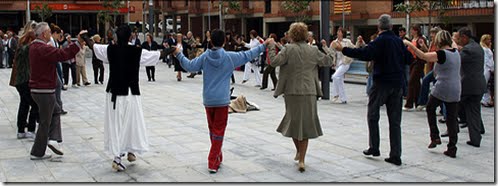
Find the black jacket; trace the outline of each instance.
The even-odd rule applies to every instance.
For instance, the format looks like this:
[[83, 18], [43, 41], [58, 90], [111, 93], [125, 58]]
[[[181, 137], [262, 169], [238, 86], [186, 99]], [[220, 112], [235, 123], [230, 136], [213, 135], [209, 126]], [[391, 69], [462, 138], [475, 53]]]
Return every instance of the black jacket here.
[[374, 61], [373, 80], [377, 83], [390, 87], [399, 88], [406, 86], [404, 79], [404, 65], [410, 63], [413, 57], [408, 51], [402, 40], [391, 31], [384, 31], [375, 40], [369, 43], [366, 47], [353, 49], [345, 47], [342, 52], [346, 56], [366, 61]]
[[484, 51], [482, 47], [478, 43], [471, 39], [467, 45], [463, 46], [461, 53], [460, 51], [461, 61], [461, 69], [460, 73], [461, 75], [462, 96], [473, 95], [481, 95], [481, 96], [485, 93], [486, 89], [486, 81], [484, 75]]
[[164, 46], [163, 45], [159, 45], [157, 42], [153, 41], [152, 42], [150, 46], [147, 42], [143, 42], [142, 44], [142, 48], [150, 51], [155, 51], [160, 49], [164, 49]]

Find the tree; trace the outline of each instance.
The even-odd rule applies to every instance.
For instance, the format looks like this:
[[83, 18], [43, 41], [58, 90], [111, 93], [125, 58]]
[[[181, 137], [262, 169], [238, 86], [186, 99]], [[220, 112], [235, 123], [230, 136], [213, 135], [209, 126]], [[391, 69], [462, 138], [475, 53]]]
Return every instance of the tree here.
[[240, 11], [241, 9], [240, 3], [236, 0], [228, 0], [228, 6], [226, 10], [225, 11], [226, 14], [228, 12], [228, 8], [229, 9], [236, 11]]
[[97, 15], [99, 24], [105, 24], [105, 38], [108, 39], [107, 37], [107, 33], [111, 26], [114, 27], [116, 23], [116, 18], [118, 14], [119, 14], [118, 9], [123, 7], [124, 5], [122, 1], [120, 0], [104, 0], [103, 5], [103, 7], [107, 10], [99, 11]]
[[44, 21], [52, 16], [52, 10], [48, 5], [47, 3], [43, 3], [42, 8], [39, 8], [41, 7], [37, 5], [35, 8], [34, 12], [38, 14], [38, 15], [41, 19], [42, 22], [44, 22]]
[[449, 18], [445, 15], [446, 11], [445, 11], [448, 6], [451, 2], [450, 1], [452, 0], [433, 0], [429, 1], [421, 0], [414, 0], [416, 1], [411, 1], [410, 4], [404, 3], [400, 3], [402, 4], [395, 5], [396, 11], [404, 12], [405, 13], [410, 14], [414, 12], [428, 11], [429, 25], [429, 30], [433, 27], [432, 20], [432, 14], [435, 10], [437, 13], [437, 18], [441, 20], [442, 20], [445, 25], [449, 23]]
[[309, 8], [309, 4], [314, 0], [287, 0], [283, 2], [282, 5], [285, 10], [289, 11], [295, 15], [294, 18], [295, 16], [296, 21], [305, 22], [309, 21], [310, 19], [310, 17], [306, 14], [306, 10], [307, 12]]

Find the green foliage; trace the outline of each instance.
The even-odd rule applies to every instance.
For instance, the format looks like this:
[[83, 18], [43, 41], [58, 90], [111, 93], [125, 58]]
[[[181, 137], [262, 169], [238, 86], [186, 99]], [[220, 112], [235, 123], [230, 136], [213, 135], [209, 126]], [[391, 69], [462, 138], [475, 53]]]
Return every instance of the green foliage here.
[[403, 12], [409, 14], [413, 12], [428, 11], [431, 15], [428, 16], [432, 17], [432, 13], [433, 11], [437, 11], [437, 16], [442, 22], [446, 24], [449, 22], [450, 18], [446, 16], [445, 17], [446, 9], [452, 0], [432, 0], [428, 1], [424, 0], [416, 0], [414, 1], [410, 1], [410, 4], [403, 3], [395, 5], [395, 7], [396, 11]]
[[295, 17], [296, 21], [307, 22], [310, 20], [310, 17], [304, 13], [307, 11], [310, 4], [310, 3], [315, 0], [287, 0], [282, 3], [282, 7], [286, 10], [287, 10], [296, 15]]
[[105, 8], [107, 9], [103, 11], [99, 11], [97, 15], [99, 24], [100, 23], [110, 23], [114, 24], [113, 16], [116, 17], [119, 13], [117, 9], [122, 8], [124, 5], [121, 0], [104, 0], [103, 5], [104, 9]]
[[430, 11], [439, 10], [441, 15], [441, 12], [443, 12], [450, 2], [450, 0], [433, 0], [429, 1], [421, 0], [416, 0], [414, 1], [410, 1], [410, 4], [404, 3], [399, 4], [395, 5], [395, 7], [396, 11], [403, 12], [409, 14], [413, 12], [418, 12], [428, 10], [426, 11]]
[[43, 21], [44, 23], [44, 21], [52, 16], [52, 10], [48, 5], [47, 3], [43, 3], [42, 8], [39, 7], [41, 6], [36, 6], [34, 12], [38, 14], [41, 19], [41, 21]]
[[228, 8], [235, 11], [240, 11], [241, 9], [241, 7], [239, 1], [235, 0], [228, 0]]

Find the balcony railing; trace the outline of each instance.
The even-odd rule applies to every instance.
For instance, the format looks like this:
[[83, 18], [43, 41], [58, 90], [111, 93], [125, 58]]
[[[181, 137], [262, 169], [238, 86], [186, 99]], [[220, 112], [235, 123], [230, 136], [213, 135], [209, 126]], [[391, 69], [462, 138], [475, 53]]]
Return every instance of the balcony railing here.
[[482, 8], [493, 8], [494, 6], [494, 1], [492, 0], [450, 0], [448, 4], [445, 8], [446, 9], [463, 9]]

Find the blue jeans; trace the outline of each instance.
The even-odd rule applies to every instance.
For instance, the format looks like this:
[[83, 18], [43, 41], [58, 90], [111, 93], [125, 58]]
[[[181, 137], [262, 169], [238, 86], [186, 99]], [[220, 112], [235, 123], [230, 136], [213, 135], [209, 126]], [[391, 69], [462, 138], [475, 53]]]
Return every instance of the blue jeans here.
[[405, 83], [404, 81], [405, 85], [403, 87], [403, 97], [406, 97], [408, 93], [408, 84], [410, 76], [410, 65], [405, 65], [404, 68], [403, 79], [404, 77]]
[[418, 105], [427, 105], [430, 88], [430, 83], [436, 81], [432, 71], [430, 71], [423, 79], [420, 92], [418, 98], [417, 103], [418, 101]]
[[371, 91], [371, 88], [373, 84], [373, 73], [369, 73], [366, 86], [366, 91], [367, 95], [369, 95]]

